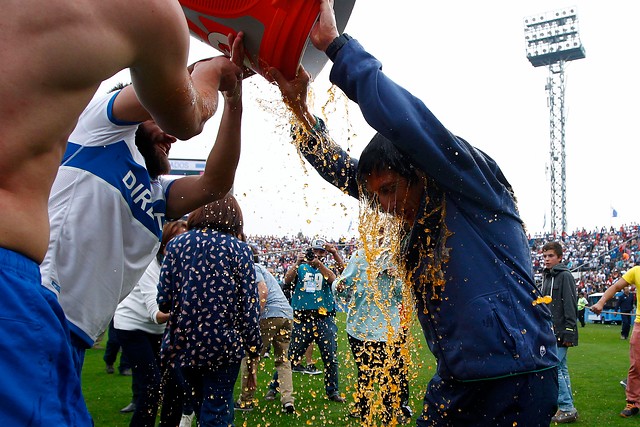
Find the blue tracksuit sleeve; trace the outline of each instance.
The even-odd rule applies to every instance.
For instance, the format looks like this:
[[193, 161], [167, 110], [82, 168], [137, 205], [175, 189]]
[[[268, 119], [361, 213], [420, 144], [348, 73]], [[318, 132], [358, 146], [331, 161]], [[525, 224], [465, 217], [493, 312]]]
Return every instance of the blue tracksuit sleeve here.
[[507, 189], [508, 183], [493, 160], [460, 138], [450, 133], [421, 101], [406, 90], [388, 78], [382, 71], [382, 64], [365, 50], [356, 40], [350, 40], [337, 54], [330, 76], [331, 81], [343, 90], [347, 96], [358, 104], [367, 123], [391, 141], [402, 151], [413, 159], [418, 167], [436, 181], [441, 188], [454, 198], [465, 198], [472, 202], [481, 203], [485, 209], [501, 211], [504, 206], [504, 201], [512, 198]]
[[[318, 128], [314, 134], [310, 134], [301, 132], [300, 137], [305, 138], [306, 142], [300, 145], [301, 152], [307, 161], [314, 167], [321, 177], [345, 193], [355, 198], [359, 198], [359, 191], [356, 179], [358, 161], [350, 156], [339, 146], [332, 140], [327, 131], [324, 122], [318, 117]], [[294, 134], [299, 133], [298, 129], [294, 129]]]

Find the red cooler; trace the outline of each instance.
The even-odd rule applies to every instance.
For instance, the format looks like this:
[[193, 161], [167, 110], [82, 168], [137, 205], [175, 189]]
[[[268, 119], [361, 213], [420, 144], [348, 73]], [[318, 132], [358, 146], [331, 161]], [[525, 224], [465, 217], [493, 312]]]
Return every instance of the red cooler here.
[[[227, 43], [227, 34], [243, 31], [246, 51], [245, 65], [263, 76], [267, 68], [271, 66], [278, 68], [289, 79], [294, 77], [298, 64], [302, 63], [307, 70], [315, 77], [327, 62], [326, 55], [310, 45], [309, 34], [319, 14], [319, 0], [179, 0], [186, 15], [191, 33], [199, 39], [227, 55], [231, 50]], [[343, 32], [356, 0], [335, 0], [334, 6], [338, 31]]]

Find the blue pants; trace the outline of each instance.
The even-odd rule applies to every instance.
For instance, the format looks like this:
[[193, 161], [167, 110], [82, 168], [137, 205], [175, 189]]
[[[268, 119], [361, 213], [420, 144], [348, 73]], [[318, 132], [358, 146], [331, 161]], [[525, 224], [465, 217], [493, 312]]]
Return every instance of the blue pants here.
[[[393, 416], [394, 408], [402, 408], [403, 412], [408, 411], [409, 397], [409, 385], [406, 366], [402, 357], [400, 343], [388, 343], [384, 341], [362, 341], [347, 334], [349, 343], [357, 369], [357, 390], [355, 402], [355, 407], [363, 420], [368, 416], [371, 408], [371, 395], [374, 391], [374, 385], [378, 384], [382, 399], [383, 407], [378, 409], [383, 425], [389, 425]], [[393, 355], [389, 361], [389, 354]]]
[[[108, 336], [105, 348], [105, 352], [103, 358], [105, 364], [110, 365], [114, 365], [116, 361], [118, 353], [122, 347], [117, 335], [114, 331], [115, 330], [114, 326], [113, 319], [111, 319], [108, 329]], [[121, 374], [127, 369], [131, 369], [131, 366], [124, 351], [121, 351], [120, 360], [119, 364], [118, 369]]]
[[629, 335], [631, 326], [631, 316], [626, 314], [630, 314], [630, 312], [623, 312], [622, 316], [621, 336], [627, 339]]
[[318, 346], [324, 366], [324, 381], [326, 394], [330, 396], [339, 392], [339, 384], [337, 354], [337, 328], [334, 316], [322, 316], [312, 313], [296, 312], [294, 315], [295, 319], [293, 326], [289, 351], [289, 356], [292, 366], [299, 364], [306, 350], [311, 343], [315, 341]]
[[76, 372], [70, 348], [70, 336], [64, 314], [54, 294], [42, 286], [39, 268], [35, 262], [15, 252], [0, 247], [0, 287], [2, 294], [0, 301], [0, 405], [0, 426], [37, 426], [41, 425], [62, 426], [91, 426], [92, 422], [82, 395], [80, 379]]
[[160, 418], [159, 427], [174, 427], [179, 424], [183, 413], [190, 414], [194, 412], [193, 397], [193, 393], [190, 387], [184, 378], [181, 370], [174, 367], [161, 365], [162, 375], [162, 404]]
[[127, 330], [114, 329], [118, 339], [123, 349], [123, 353], [129, 354], [132, 372], [132, 386], [136, 408], [130, 422], [130, 427], [137, 426], [143, 427], [147, 426], [154, 427], [161, 395], [160, 346], [163, 334], [153, 334], [138, 330], [131, 331]]
[[181, 368], [184, 378], [193, 391], [194, 408], [200, 427], [234, 427], [234, 405], [233, 394], [234, 386], [240, 370], [240, 363], [230, 363], [212, 370], [191, 367]]
[[444, 380], [436, 374], [429, 383], [425, 394], [423, 411], [417, 422], [418, 427], [436, 426], [441, 427], [458, 427], [465, 426], [484, 427], [507, 426], [548, 427], [557, 407], [558, 385], [558, 375], [555, 367], [541, 372], [524, 374], [498, 379], [469, 382], [461, 382], [450, 380]]

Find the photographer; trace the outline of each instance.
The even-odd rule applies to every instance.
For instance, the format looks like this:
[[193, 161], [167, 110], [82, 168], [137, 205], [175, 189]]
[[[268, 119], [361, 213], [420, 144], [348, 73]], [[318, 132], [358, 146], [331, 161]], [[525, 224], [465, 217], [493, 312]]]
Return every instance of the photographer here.
[[287, 270], [284, 280], [286, 286], [293, 286], [292, 292], [291, 305], [294, 311], [294, 321], [291, 341], [289, 349], [289, 358], [293, 366], [299, 363], [311, 342], [315, 341], [319, 349], [324, 366], [325, 382], [325, 391], [330, 400], [341, 403], [345, 401], [339, 391], [337, 351], [334, 296], [330, 287], [337, 275], [323, 263], [323, 259], [330, 253], [335, 261], [336, 267], [341, 271], [344, 267], [344, 262], [336, 247], [319, 239], [313, 241], [312, 247], [308, 248], [306, 252], [297, 254], [296, 263]]

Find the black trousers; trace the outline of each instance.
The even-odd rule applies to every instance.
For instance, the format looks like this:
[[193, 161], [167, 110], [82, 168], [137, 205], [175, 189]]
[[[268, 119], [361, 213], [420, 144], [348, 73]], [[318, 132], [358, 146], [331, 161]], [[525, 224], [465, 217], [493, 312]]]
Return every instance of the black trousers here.
[[[378, 391], [381, 395], [384, 408], [380, 412], [383, 425], [390, 423], [391, 419], [404, 407], [408, 407], [409, 391], [407, 368], [401, 355], [402, 341], [391, 343], [380, 341], [362, 341], [348, 335], [348, 340], [357, 368], [357, 388], [356, 407], [363, 419], [367, 417], [371, 409], [371, 405]], [[376, 391], [375, 384], [379, 386]]]

